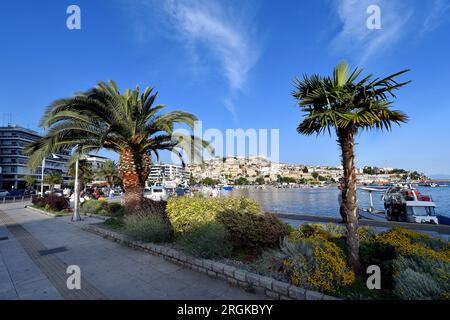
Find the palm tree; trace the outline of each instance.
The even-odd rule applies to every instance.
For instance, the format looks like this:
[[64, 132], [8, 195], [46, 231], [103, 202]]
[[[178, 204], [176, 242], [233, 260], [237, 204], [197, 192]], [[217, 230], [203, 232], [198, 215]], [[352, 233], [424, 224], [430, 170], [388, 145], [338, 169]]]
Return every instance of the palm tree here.
[[342, 62], [335, 67], [332, 76], [323, 77], [319, 75], [305, 76], [301, 79], [294, 79], [295, 90], [291, 93], [297, 101], [302, 111], [306, 113], [305, 117], [296, 130], [301, 134], [309, 135], [327, 132], [331, 134], [332, 130], [336, 133], [342, 156], [342, 163], [344, 170], [343, 177], [342, 208], [346, 217], [347, 243], [349, 255], [349, 262], [355, 272], [360, 274], [361, 268], [359, 256], [358, 221], [356, 185], [355, 158], [355, 135], [362, 130], [369, 130], [374, 128], [390, 130], [393, 123], [399, 124], [408, 120], [407, 115], [397, 110], [392, 110], [392, 102], [389, 98], [395, 98], [394, 91], [409, 83], [410, 81], [398, 83], [395, 79], [409, 70], [404, 70], [384, 78], [374, 78], [369, 75], [360, 80], [356, 80], [363, 70], [357, 68], [350, 72], [347, 62]]
[[36, 184], [37, 181], [35, 177], [30, 175], [28, 175], [24, 177], [24, 179], [26, 183], [27, 188], [32, 189], [33, 189], [35, 184]]
[[86, 154], [103, 148], [117, 152], [119, 156], [118, 172], [123, 180], [125, 192], [125, 202], [127, 213], [131, 214], [143, 209], [143, 192], [146, 180], [149, 174], [153, 155], [159, 158], [159, 151], [164, 150], [175, 153], [183, 160], [183, 151], [190, 157], [199, 153], [205, 147], [210, 146], [202, 140], [191, 135], [178, 133], [174, 129], [175, 124], [187, 125], [192, 129], [196, 118], [193, 114], [182, 111], [173, 111], [162, 114], [158, 113], [166, 106], [160, 105], [153, 105], [158, 94], [153, 92], [153, 88], [147, 88], [141, 93], [138, 86], [133, 90], [128, 89], [120, 93], [114, 81], [108, 83], [99, 82], [97, 86], [83, 93], [77, 93], [73, 97], [57, 100], [49, 106], [41, 121], [41, 127], [48, 128], [47, 134], [40, 139], [30, 144], [25, 151], [30, 156], [29, 163], [30, 167], [37, 167], [42, 159], [51, 152], [76, 148], [80, 154]]
[[64, 180], [62, 175], [60, 172], [52, 171], [44, 177], [44, 183], [49, 184], [50, 186], [50, 192], [53, 193], [54, 187], [57, 184], [62, 184]]
[[113, 185], [117, 178], [119, 174], [118, 175], [118, 170], [116, 165], [114, 161], [112, 160], [106, 160], [103, 166], [98, 170], [97, 174], [101, 177], [106, 180], [107, 186], [110, 187]]
[[[86, 184], [94, 180], [94, 172], [92, 168], [92, 166], [88, 161], [87, 159], [79, 159], [78, 170], [79, 190], [83, 190], [84, 189]], [[73, 177], [75, 177], [75, 167], [76, 163], [75, 160], [76, 160], [73, 156], [69, 163], [68, 174]]]

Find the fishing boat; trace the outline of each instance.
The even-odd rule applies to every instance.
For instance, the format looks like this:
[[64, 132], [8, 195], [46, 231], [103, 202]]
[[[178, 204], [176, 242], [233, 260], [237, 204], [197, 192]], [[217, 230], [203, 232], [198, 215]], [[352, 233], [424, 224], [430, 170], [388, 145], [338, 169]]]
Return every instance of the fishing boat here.
[[[430, 196], [423, 195], [415, 188], [410, 185], [398, 185], [387, 189], [361, 188], [361, 190], [368, 192], [370, 199], [370, 207], [365, 209], [360, 209], [359, 212], [361, 217], [372, 220], [385, 221], [401, 221], [415, 223], [422, 223], [439, 224], [438, 217], [436, 216], [435, 209], [436, 205]], [[382, 193], [382, 199], [384, 207], [384, 210], [378, 210], [374, 207], [373, 200], [373, 193]]]
[[364, 187], [359, 189], [361, 190], [368, 193], [370, 206], [367, 208], [359, 208], [359, 213], [360, 217], [365, 218], [370, 220], [385, 221], [386, 221], [385, 211], [383, 210], [376, 209], [374, 205], [374, 201], [373, 198], [374, 194], [383, 194], [388, 190], [384, 188], [370, 187]]
[[438, 184], [431, 182], [429, 183], [420, 183], [419, 186], [424, 187], [428, 187], [435, 188], [439, 186]]

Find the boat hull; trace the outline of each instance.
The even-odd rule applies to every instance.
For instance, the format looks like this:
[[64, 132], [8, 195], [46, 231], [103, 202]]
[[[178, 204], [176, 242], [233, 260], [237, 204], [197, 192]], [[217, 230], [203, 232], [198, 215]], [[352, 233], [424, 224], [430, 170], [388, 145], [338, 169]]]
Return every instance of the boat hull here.
[[388, 221], [384, 213], [375, 213], [369, 212], [366, 210], [364, 210], [360, 209], [359, 212], [360, 217], [370, 220], [381, 221], [385, 222]]

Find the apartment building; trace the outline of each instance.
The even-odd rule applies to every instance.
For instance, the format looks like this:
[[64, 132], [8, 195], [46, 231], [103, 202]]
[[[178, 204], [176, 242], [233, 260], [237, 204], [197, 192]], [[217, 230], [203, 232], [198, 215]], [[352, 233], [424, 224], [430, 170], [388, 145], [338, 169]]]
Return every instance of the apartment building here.
[[153, 164], [151, 167], [149, 176], [147, 180], [147, 186], [150, 186], [156, 183], [170, 182], [174, 182], [176, 184], [182, 184], [188, 181], [190, 177], [190, 173], [181, 165], [167, 164], [159, 163], [161, 164]]
[[[39, 167], [35, 170], [30, 170], [27, 166], [28, 158], [22, 152], [26, 145], [40, 138], [40, 135], [35, 131], [15, 125], [9, 125], [4, 127], [0, 127], [0, 188], [8, 190], [17, 189], [22, 189], [26, 187], [25, 176], [31, 175], [36, 178], [38, 184], [41, 180], [41, 173], [42, 167]], [[62, 152], [53, 157], [48, 157], [45, 161], [45, 166], [44, 173], [46, 174], [52, 171], [60, 172], [66, 181], [70, 179], [67, 175], [67, 163], [70, 157], [70, 152]]]

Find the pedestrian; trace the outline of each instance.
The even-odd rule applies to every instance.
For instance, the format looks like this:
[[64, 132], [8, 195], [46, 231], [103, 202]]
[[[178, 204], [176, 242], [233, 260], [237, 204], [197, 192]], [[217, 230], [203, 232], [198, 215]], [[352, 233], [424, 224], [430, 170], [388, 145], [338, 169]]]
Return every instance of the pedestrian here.
[[100, 197], [100, 192], [98, 188], [96, 186], [94, 193], [94, 197], [97, 201]]

